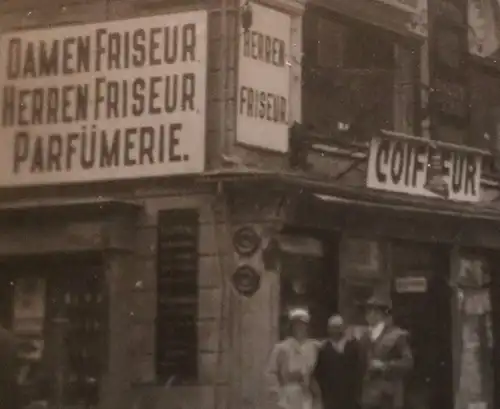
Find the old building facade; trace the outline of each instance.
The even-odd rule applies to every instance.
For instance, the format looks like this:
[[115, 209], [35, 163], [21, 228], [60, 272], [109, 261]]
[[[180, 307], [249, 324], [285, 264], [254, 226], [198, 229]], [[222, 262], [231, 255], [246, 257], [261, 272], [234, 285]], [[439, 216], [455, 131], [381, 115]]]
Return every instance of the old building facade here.
[[357, 304], [374, 292], [391, 296], [395, 321], [410, 330], [417, 364], [408, 385], [408, 408], [493, 408], [498, 396], [498, 326], [497, 256], [500, 246], [496, 143], [494, 42], [490, 34], [474, 37], [463, 27], [495, 27], [481, 8], [494, 7], [497, 2], [470, 3], [467, 10], [446, 1], [434, 10], [424, 1], [306, 1], [294, 0], [182, 2], [116, 0], [36, 2], [2, 2], [2, 130], [5, 141], [0, 154], [0, 246], [2, 323], [37, 346], [27, 359], [31, 372], [24, 380], [33, 398], [74, 407], [123, 408], [259, 408], [267, 405], [264, 371], [270, 348], [284, 333], [282, 323], [290, 306], [306, 305], [312, 313], [312, 336], [323, 337], [327, 316], [339, 310], [354, 327], [364, 325]]

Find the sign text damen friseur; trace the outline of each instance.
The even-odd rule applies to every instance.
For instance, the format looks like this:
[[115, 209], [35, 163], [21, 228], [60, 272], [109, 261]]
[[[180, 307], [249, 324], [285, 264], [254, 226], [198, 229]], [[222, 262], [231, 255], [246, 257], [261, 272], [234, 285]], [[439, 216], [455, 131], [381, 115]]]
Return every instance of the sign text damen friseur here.
[[204, 168], [205, 148], [206, 36], [207, 12], [197, 11], [122, 21], [10, 33], [0, 36], [0, 123], [2, 134], [0, 154], [0, 186], [31, 185], [150, 177], [201, 172]]

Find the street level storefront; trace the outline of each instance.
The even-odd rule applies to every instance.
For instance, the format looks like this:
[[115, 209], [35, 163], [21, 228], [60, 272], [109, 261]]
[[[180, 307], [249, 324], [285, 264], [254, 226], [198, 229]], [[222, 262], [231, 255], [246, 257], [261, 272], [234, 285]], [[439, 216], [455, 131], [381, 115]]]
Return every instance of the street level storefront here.
[[[491, 326], [498, 308], [495, 304], [495, 283], [496, 253], [499, 243], [498, 230], [498, 214], [492, 212], [487, 216], [469, 205], [461, 205], [454, 207], [430, 205], [429, 200], [392, 200], [391, 196], [371, 197], [360, 195], [356, 198], [336, 193], [325, 194], [312, 191], [304, 196], [304, 203], [295, 210], [293, 229], [323, 241], [326, 235], [338, 238], [329, 253], [338, 254], [323, 273], [330, 275], [330, 288], [337, 288], [335, 306], [354, 324], [363, 324], [362, 315], [357, 306], [374, 291], [390, 294], [393, 302], [393, 315], [395, 322], [411, 331], [415, 360], [415, 367], [408, 385], [409, 407], [455, 408], [454, 397], [464, 408], [471, 402], [484, 402], [491, 408], [492, 390], [493, 354], [498, 353], [492, 348], [495, 328]], [[319, 336], [324, 329], [326, 316], [333, 311], [324, 311], [315, 331]], [[320, 310], [325, 304], [312, 293], [309, 300], [315, 300], [313, 309]], [[322, 299], [332, 298], [332, 293], [326, 292]], [[326, 234], [325, 225], [331, 226]]]
[[[272, 241], [280, 254], [278, 266], [271, 264], [270, 271], [278, 272], [279, 303], [271, 305], [269, 311], [263, 306], [264, 300], [256, 293], [261, 313], [272, 311], [278, 324], [292, 305], [307, 305], [311, 313], [311, 330], [314, 337], [325, 336], [327, 317], [339, 310], [353, 326], [365, 325], [359, 305], [374, 292], [390, 296], [393, 303], [393, 319], [399, 325], [410, 330], [416, 366], [407, 381], [407, 408], [467, 408], [474, 405], [493, 409], [498, 393], [498, 342], [494, 343], [499, 313], [497, 273], [498, 263], [500, 212], [491, 192], [485, 193], [481, 180], [481, 157], [485, 152], [443, 144], [434, 144], [414, 138], [382, 134], [373, 138], [368, 159], [367, 183], [373, 188], [349, 187], [292, 175], [279, 175], [271, 185], [285, 197], [278, 206], [284, 214]], [[255, 190], [239, 186], [233, 194], [238, 206], [255, 204]], [[286, 335], [285, 327], [273, 329], [275, 337]], [[259, 351], [271, 347], [263, 339], [259, 344]], [[263, 354], [251, 349], [254, 362]]]
[[214, 211], [217, 200], [216, 187], [185, 178], [178, 180], [156, 180], [68, 187], [55, 199], [57, 188], [33, 188], [28, 191], [4, 190], [4, 200], [0, 207], [0, 263], [1, 325], [10, 330], [24, 343], [30, 345], [29, 351], [22, 354], [22, 374], [20, 381], [23, 403], [44, 402], [51, 407], [62, 405], [74, 408], [122, 408], [145, 407], [152, 402], [162, 405], [178, 402], [189, 408], [214, 408], [214, 382], [218, 370], [221, 295], [219, 260]]

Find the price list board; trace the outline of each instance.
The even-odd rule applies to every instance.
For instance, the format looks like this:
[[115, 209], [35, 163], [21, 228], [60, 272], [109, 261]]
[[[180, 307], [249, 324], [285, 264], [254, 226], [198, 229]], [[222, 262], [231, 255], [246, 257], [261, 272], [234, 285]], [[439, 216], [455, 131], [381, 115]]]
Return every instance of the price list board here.
[[157, 266], [157, 337], [156, 341], [157, 353], [157, 376], [162, 380], [168, 380], [173, 377], [176, 381], [189, 381], [197, 376], [197, 343], [198, 289], [198, 273], [199, 267], [198, 246], [199, 228], [198, 211], [189, 209], [159, 211], [158, 219]]

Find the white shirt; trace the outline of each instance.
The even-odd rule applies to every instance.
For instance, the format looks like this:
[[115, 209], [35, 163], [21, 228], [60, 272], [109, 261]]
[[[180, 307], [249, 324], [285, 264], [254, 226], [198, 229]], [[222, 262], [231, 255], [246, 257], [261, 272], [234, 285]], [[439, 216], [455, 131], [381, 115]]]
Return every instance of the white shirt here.
[[385, 323], [383, 322], [381, 322], [371, 328], [370, 333], [370, 337], [372, 341], [373, 341], [377, 340], [382, 333], [385, 327]]
[[330, 340], [330, 342], [333, 348], [339, 353], [343, 353], [347, 339], [344, 337], [336, 341], [332, 340]]

